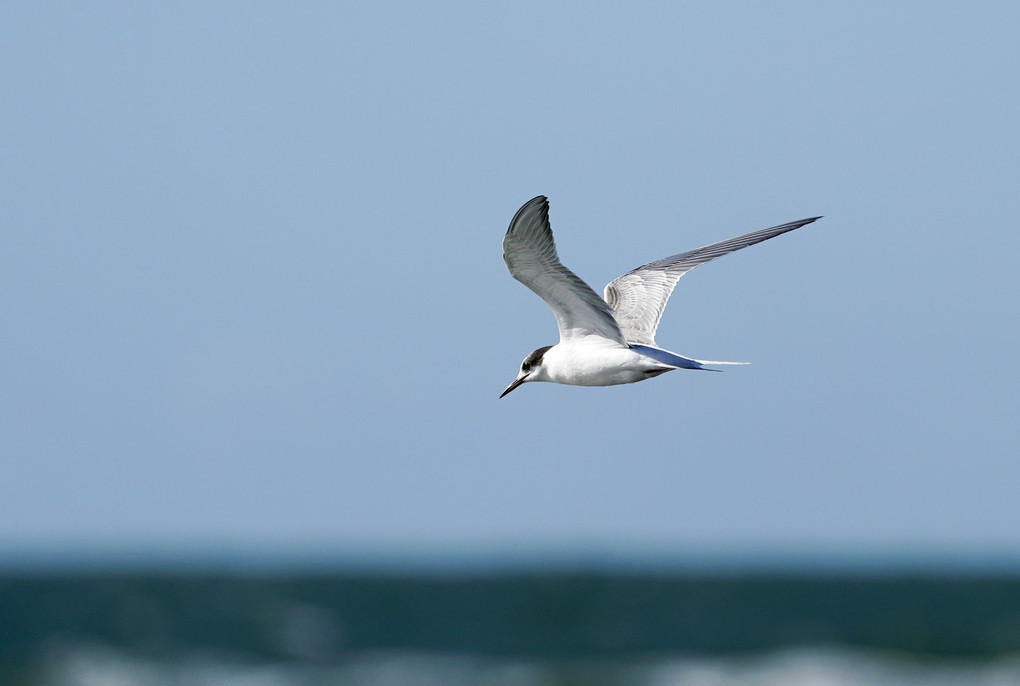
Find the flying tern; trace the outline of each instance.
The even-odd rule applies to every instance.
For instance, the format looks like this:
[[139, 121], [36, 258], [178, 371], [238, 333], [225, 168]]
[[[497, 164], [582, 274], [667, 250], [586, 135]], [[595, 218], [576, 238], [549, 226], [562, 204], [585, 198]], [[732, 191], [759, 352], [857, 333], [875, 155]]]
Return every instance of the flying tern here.
[[658, 347], [654, 338], [664, 308], [678, 280], [692, 269], [722, 256], [812, 223], [821, 217], [807, 218], [754, 232], [645, 264], [617, 278], [605, 287], [604, 299], [559, 261], [548, 217], [548, 199], [539, 195], [523, 205], [514, 217], [503, 240], [504, 260], [511, 275], [537, 294], [550, 306], [557, 320], [560, 339], [558, 344], [537, 348], [524, 359], [517, 376], [501, 394], [500, 399], [524, 383], [541, 381], [584, 386], [603, 386], [638, 382], [675, 369], [706, 369], [705, 365], [730, 365], [747, 363], [698, 360], [685, 357]]

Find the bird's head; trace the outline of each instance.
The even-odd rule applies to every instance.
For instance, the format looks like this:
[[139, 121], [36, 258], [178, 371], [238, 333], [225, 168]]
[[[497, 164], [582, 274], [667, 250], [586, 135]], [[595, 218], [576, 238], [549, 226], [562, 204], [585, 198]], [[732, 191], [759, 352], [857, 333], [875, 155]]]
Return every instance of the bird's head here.
[[500, 398], [505, 396], [519, 386], [526, 382], [533, 381], [547, 381], [548, 378], [543, 367], [543, 360], [545, 353], [553, 346], [545, 346], [532, 351], [524, 360], [521, 365], [520, 370], [515, 380], [501, 393]]

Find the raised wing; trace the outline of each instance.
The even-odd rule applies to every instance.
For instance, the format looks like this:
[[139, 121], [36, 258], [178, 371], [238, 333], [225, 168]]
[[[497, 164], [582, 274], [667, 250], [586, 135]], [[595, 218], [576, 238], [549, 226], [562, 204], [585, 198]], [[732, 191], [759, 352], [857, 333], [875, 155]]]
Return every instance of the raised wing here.
[[522, 206], [513, 219], [503, 241], [504, 260], [511, 275], [537, 294], [550, 306], [557, 319], [561, 342], [589, 335], [596, 335], [625, 345], [624, 338], [608, 304], [582, 280], [561, 264], [558, 258], [548, 218], [548, 199], [539, 195]]
[[665, 306], [678, 280], [685, 274], [696, 267], [725, 255], [796, 229], [822, 218], [813, 217], [762, 230], [716, 243], [694, 250], [658, 260], [639, 267], [619, 277], [605, 287], [605, 300], [611, 306], [614, 316], [628, 343], [633, 344], [655, 345], [654, 336]]

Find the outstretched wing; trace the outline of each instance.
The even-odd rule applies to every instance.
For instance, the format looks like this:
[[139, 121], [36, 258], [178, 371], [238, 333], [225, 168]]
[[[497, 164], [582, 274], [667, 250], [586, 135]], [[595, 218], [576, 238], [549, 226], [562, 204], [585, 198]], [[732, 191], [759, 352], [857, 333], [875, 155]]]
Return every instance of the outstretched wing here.
[[654, 336], [665, 306], [678, 280], [685, 274], [696, 267], [725, 255], [796, 229], [813, 222], [822, 217], [813, 217], [762, 230], [719, 242], [694, 250], [658, 260], [639, 267], [619, 277], [605, 287], [605, 300], [611, 307], [615, 318], [627, 342], [632, 344], [655, 345]]
[[597, 335], [625, 346], [624, 338], [608, 304], [582, 280], [559, 262], [548, 218], [548, 199], [543, 196], [538, 196], [522, 206], [513, 219], [503, 241], [504, 260], [511, 275], [541, 297], [551, 308], [557, 319], [561, 343], [583, 336]]

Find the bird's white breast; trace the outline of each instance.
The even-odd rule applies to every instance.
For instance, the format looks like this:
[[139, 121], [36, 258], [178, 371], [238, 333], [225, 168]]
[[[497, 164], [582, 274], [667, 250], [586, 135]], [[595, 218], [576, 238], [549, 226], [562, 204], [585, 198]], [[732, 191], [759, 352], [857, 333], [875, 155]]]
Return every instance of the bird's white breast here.
[[563, 384], [590, 386], [602, 386], [632, 383], [648, 378], [648, 371], [663, 366], [655, 361], [600, 337], [588, 337], [556, 345], [546, 352], [542, 366], [550, 381]]

